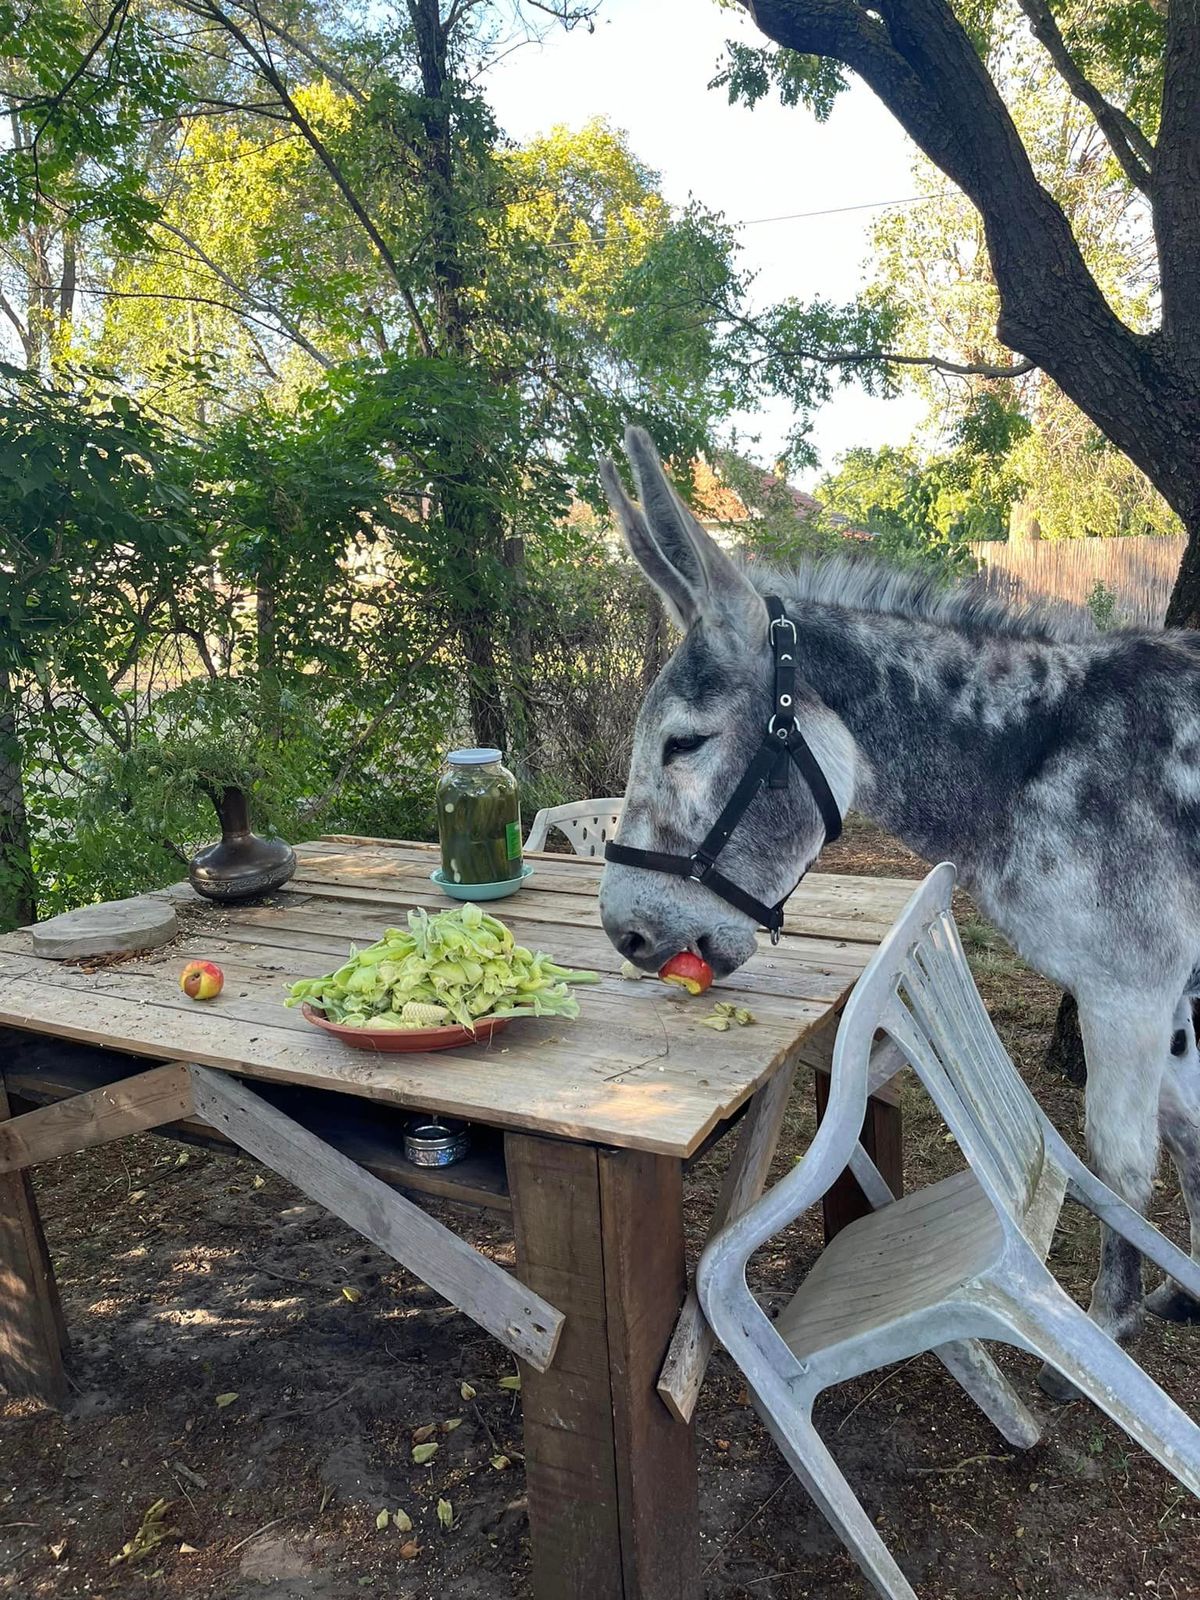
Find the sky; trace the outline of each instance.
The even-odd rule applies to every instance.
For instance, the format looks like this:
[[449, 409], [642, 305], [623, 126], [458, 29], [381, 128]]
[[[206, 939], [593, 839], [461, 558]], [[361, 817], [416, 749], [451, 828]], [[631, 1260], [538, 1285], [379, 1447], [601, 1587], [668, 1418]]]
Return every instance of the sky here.
[[[743, 13], [719, 8], [714, 0], [605, 0], [593, 33], [548, 28], [543, 41], [522, 45], [489, 69], [484, 90], [505, 132], [521, 143], [562, 122], [576, 128], [597, 114], [627, 132], [635, 156], [660, 173], [667, 200], [682, 205], [691, 197], [741, 224], [742, 263], [758, 273], [753, 299], [762, 305], [785, 297], [851, 299], [863, 284], [871, 224], [880, 214], [877, 203], [904, 199], [915, 192], [911, 169], [915, 148], [881, 104], [858, 82], [839, 100], [829, 121], [822, 126], [805, 110], [763, 100], [754, 111], [728, 105], [723, 91], [707, 89], [728, 38], [762, 39]], [[827, 470], [838, 454], [854, 446], [906, 442], [925, 410], [913, 395], [880, 401], [848, 386], [818, 413], [811, 438]], [[740, 431], [761, 434], [755, 453], [770, 462], [791, 425], [790, 410], [779, 402], [753, 415], [730, 419]], [[821, 473], [800, 474], [796, 480], [808, 488]]]

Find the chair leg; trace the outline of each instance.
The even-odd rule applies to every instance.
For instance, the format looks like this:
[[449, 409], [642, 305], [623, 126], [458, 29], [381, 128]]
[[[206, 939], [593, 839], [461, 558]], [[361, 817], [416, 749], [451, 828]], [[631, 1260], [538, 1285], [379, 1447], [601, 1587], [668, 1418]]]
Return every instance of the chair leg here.
[[[1046, 1306], [1041, 1284], [1032, 1286], [1020, 1298], [1005, 1296], [1003, 1319], [1021, 1344], [1062, 1374], [1192, 1492], [1200, 1498], [1200, 1428], [1120, 1346], [1056, 1286], [1052, 1305]], [[1033, 1307], [1037, 1300], [1043, 1301], [1036, 1311]]]
[[1042, 1429], [1039, 1423], [978, 1341], [963, 1341], [938, 1347], [933, 1352], [970, 1398], [994, 1425], [1007, 1442], [1020, 1449], [1028, 1449], [1039, 1441]]
[[807, 1415], [799, 1415], [793, 1410], [783, 1419], [771, 1415], [759, 1401], [758, 1410], [800, 1482], [875, 1589], [886, 1600], [919, 1600], [915, 1593]]

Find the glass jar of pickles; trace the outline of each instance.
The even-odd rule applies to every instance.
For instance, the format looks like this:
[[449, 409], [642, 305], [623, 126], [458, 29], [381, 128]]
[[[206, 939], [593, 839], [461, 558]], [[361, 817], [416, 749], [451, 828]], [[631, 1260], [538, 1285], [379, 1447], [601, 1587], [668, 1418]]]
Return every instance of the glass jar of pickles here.
[[498, 748], [468, 748], [450, 751], [445, 758], [437, 786], [436, 800], [443, 875], [449, 882], [467, 884], [493, 884], [521, 877], [522, 861], [518, 786], [514, 776], [502, 763]]

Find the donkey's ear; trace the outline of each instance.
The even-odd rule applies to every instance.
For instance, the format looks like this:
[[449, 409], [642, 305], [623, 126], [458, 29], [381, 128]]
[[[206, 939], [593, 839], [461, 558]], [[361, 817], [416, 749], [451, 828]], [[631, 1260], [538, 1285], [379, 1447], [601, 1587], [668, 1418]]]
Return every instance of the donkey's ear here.
[[625, 442], [641, 501], [640, 509], [630, 502], [611, 463], [602, 463], [601, 478], [635, 559], [662, 596], [673, 619], [685, 631], [702, 618], [714, 624], [732, 625], [742, 636], [755, 640], [766, 629], [766, 608], [760, 596], [688, 510], [665, 475], [650, 438], [642, 429], [628, 428]]
[[604, 459], [599, 462], [599, 472], [605, 492], [632, 554], [647, 577], [659, 593], [671, 618], [685, 633], [700, 616], [695, 600], [699, 572], [694, 563], [687, 577], [665, 556], [651, 533], [641, 509], [629, 499], [613, 461]]

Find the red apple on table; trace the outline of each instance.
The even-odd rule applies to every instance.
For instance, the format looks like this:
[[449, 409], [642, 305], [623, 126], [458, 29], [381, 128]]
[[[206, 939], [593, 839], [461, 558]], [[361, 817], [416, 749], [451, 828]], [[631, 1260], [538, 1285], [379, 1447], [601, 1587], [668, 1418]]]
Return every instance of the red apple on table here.
[[698, 955], [686, 949], [669, 959], [659, 971], [658, 975], [662, 981], [679, 986], [694, 996], [704, 992], [713, 984], [714, 974], [711, 966]]
[[215, 997], [221, 992], [224, 982], [223, 971], [213, 961], [195, 960], [188, 963], [182, 971], [180, 978], [180, 986], [184, 993], [194, 1000], [207, 1000]]

